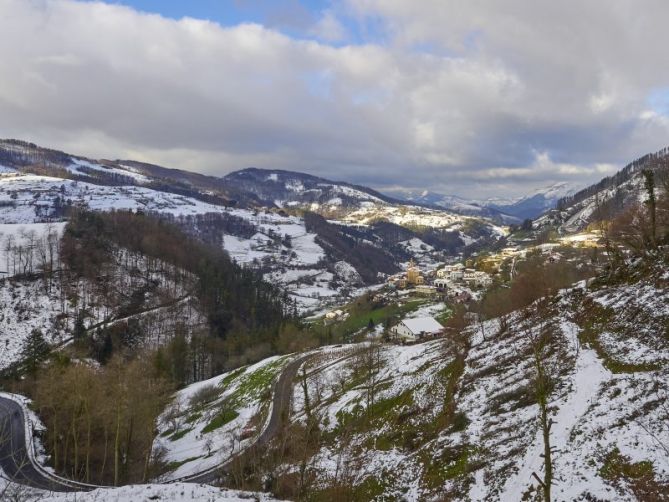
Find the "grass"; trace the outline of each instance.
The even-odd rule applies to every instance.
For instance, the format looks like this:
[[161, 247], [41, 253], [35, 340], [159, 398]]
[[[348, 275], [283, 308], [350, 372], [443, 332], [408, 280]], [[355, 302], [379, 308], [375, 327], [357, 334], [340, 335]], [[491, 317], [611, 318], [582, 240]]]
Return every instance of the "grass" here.
[[655, 476], [654, 467], [651, 461], [645, 460], [637, 462], [633, 462], [629, 457], [622, 455], [617, 446], [605, 456], [603, 463], [599, 470], [600, 476], [612, 485], [619, 489], [629, 489], [636, 500], [664, 500], [663, 495], [669, 492], [669, 484], [657, 480]]
[[190, 428], [187, 428], [179, 431], [175, 432], [169, 436], [169, 440], [172, 441], [176, 441], [180, 439], [194, 429]]
[[653, 477], [654, 473], [653, 463], [649, 461], [642, 461], [634, 463], [627, 457], [623, 456], [617, 447], [608, 453], [599, 472], [602, 478], [611, 481], [622, 479], [627, 480], [636, 480], [644, 478]]
[[220, 387], [226, 388], [239, 376], [246, 371], [246, 366], [237, 369], [233, 371], [225, 377], [223, 379], [220, 383]]
[[198, 459], [202, 457], [200, 456], [194, 456], [196, 457], [192, 457], [179, 461], [175, 461], [171, 462], [166, 465], [166, 471], [168, 472], [173, 471], [177, 469], [181, 466], [185, 464]]
[[402, 304], [401, 306], [395, 303], [375, 308], [374, 306], [361, 300], [351, 303], [348, 308], [349, 317], [342, 322], [329, 326], [334, 337], [338, 340], [342, 340], [346, 337], [352, 335], [368, 326], [370, 319], [375, 325], [382, 324], [387, 320], [398, 319], [415, 310], [426, 301], [423, 299], [415, 299]]
[[581, 315], [577, 317], [576, 321], [580, 328], [578, 336], [581, 343], [586, 346], [591, 348], [595, 351], [605, 367], [615, 374], [654, 371], [662, 366], [658, 363], [628, 363], [617, 360], [609, 354], [599, 340], [599, 336], [607, 329], [614, 329], [613, 325], [616, 315], [615, 311], [611, 308], [605, 307], [594, 301], [588, 301], [582, 310]]
[[224, 409], [217, 414], [201, 431], [203, 433], [208, 433], [213, 431], [223, 426], [237, 418], [240, 414], [236, 411], [231, 409]]
[[226, 400], [226, 404], [233, 408], [237, 408], [258, 399], [262, 398], [264, 394], [269, 393], [271, 385], [287, 358], [282, 357], [249, 373], [245, 373], [238, 384], [237, 387]]
[[469, 460], [471, 453], [470, 448], [466, 446], [458, 446], [445, 449], [436, 456], [431, 452], [422, 452], [419, 458], [423, 466], [422, 481], [425, 485], [432, 489], [437, 489], [443, 486], [446, 481], [464, 477], [469, 473]]

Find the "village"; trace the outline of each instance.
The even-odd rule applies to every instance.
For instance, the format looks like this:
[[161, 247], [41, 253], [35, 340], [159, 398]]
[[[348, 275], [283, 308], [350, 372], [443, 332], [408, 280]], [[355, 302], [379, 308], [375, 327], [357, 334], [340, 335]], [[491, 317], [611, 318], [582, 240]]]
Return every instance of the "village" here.
[[[415, 343], [442, 335], [445, 329], [443, 323], [450, 315], [449, 305], [458, 304], [468, 304], [493, 284], [493, 277], [486, 272], [465, 267], [462, 263], [450, 264], [443, 264], [423, 270], [415, 261], [410, 260], [403, 271], [388, 277], [385, 284], [368, 297], [375, 309], [384, 308], [391, 311], [396, 315], [389, 315], [383, 324], [367, 325], [368, 337], [374, 339], [381, 338], [387, 342], [404, 344]], [[342, 309], [332, 310], [324, 315], [324, 324], [329, 325], [350, 321], [351, 309]]]
[[357, 334], [365, 332], [368, 339], [381, 339], [387, 343], [404, 344], [418, 343], [443, 335], [446, 329], [445, 324], [456, 306], [461, 305], [466, 312], [465, 316], [470, 322], [476, 318], [476, 314], [469, 311], [471, 303], [481, 299], [485, 292], [496, 284], [505, 284], [513, 277], [518, 263], [527, 258], [529, 253], [538, 254], [546, 265], [566, 260], [574, 253], [588, 253], [601, 247], [600, 236], [596, 231], [565, 237], [560, 237], [546, 243], [529, 243], [511, 241], [508, 246], [496, 252], [473, 256], [463, 262], [443, 263], [426, 263], [421, 267], [414, 259], [405, 264], [405, 270], [387, 277], [382, 286], [367, 294], [369, 306], [369, 322], [365, 318], [360, 306], [366, 302], [356, 301], [349, 305], [327, 312], [321, 320], [329, 333], [339, 326], [343, 341], [349, 340], [358, 325]]

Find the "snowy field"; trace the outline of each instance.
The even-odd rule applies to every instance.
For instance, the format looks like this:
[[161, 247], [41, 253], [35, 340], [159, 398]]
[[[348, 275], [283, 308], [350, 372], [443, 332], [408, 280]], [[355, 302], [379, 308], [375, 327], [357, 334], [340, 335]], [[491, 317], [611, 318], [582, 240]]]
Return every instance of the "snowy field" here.
[[0, 480], [0, 499], [10, 501], [33, 502], [150, 502], [157, 501], [180, 502], [247, 502], [251, 501], [264, 502], [270, 502], [278, 500], [269, 495], [256, 492], [247, 492], [217, 488], [212, 486], [186, 483], [176, 483], [164, 485], [156, 484], [134, 485], [115, 488], [102, 488], [87, 492], [57, 493], [34, 489], [12, 484], [8, 486], [4, 485], [4, 481]]
[[159, 419], [159, 436], [156, 440], [155, 451], [163, 453], [165, 461], [175, 467], [162, 480], [175, 480], [216, 467], [247, 447], [261, 431], [269, 414], [271, 403], [271, 386], [283, 367], [290, 361], [290, 357], [272, 357], [253, 365], [232, 371], [207, 380], [190, 385], [176, 394], [172, 403]]

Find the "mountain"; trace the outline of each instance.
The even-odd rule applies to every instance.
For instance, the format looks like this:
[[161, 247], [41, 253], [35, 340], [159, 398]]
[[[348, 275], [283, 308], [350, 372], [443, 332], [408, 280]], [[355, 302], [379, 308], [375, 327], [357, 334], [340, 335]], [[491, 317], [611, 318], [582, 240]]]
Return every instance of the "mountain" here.
[[527, 218], [533, 219], [556, 206], [558, 200], [575, 192], [574, 187], [565, 182], [559, 182], [536, 190], [525, 196], [512, 198], [495, 197], [484, 199], [469, 199], [454, 195], [446, 195], [428, 191], [419, 192], [411, 190], [401, 190], [394, 193], [399, 197], [411, 202], [446, 209], [461, 214], [491, 218], [508, 224], [518, 223]]
[[400, 204], [402, 201], [384, 195], [372, 189], [344, 182], [337, 182], [303, 173], [281, 170], [247, 168], [226, 175], [223, 179], [224, 185], [238, 191], [253, 194], [262, 205], [282, 207], [306, 207], [319, 212], [336, 212], [343, 210], [358, 209], [362, 207], [377, 204]]
[[[258, 483], [277, 472], [279, 496], [297, 499], [293, 481], [301, 474], [317, 500], [334, 500], [346, 489], [347, 500], [452, 500], [497, 501], [546, 500], [536, 495], [540, 488], [533, 475], [542, 478], [547, 436], [553, 469], [552, 500], [665, 500], [669, 470], [666, 446], [669, 439], [665, 398], [669, 341], [665, 335], [669, 314], [669, 280], [664, 259], [654, 259], [653, 263], [633, 265], [619, 272], [622, 279], [577, 284], [503, 316], [451, 331], [439, 338], [408, 346], [397, 344], [348, 344], [319, 351], [293, 384], [289, 432], [291, 445], [309, 444], [309, 449], [274, 446], [281, 453], [266, 456], [257, 476]], [[215, 398], [204, 405], [193, 397], [201, 385], [179, 392], [169, 410], [179, 410], [176, 418], [167, 412], [161, 419], [162, 443], [176, 467], [167, 479], [177, 478], [210, 461], [205, 444], [210, 441], [227, 453], [231, 448], [216, 431], [202, 428], [220, 406]], [[288, 361], [271, 359], [209, 381], [210, 392], [222, 400], [230, 392], [231, 426], [241, 428], [246, 409], [260, 407], [264, 388], [242, 403], [234, 395], [265, 370], [275, 371]], [[443, 314], [444, 303], [425, 306], [407, 314], [407, 318]], [[541, 423], [543, 398], [548, 415], [544, 436]], [[184, 432], [175, 441], [165, 438], [175, 430]]]
[[225, 249], [235, 262], [258, 270], [268, 280], [283, 287], [300, 311], [317, 310], [329, 304], [337, 304], [360, 288], [378, 284], [388, 274], [396, 272], [410, 259], [417, 260], [424, 267], [432, 268], [449, 257], [504, 242], [506, 230], [490, 218], [463, 215], [452, 211], [413, 204], [386, 196], [368, 188], [294, 172], [250, 168], [235, 172], [221, 178], [129, 160], [96, 160], [42, 147], [20, 140], [0, 140], [0, 224], [10, 225], [4, 233], [17, 234], [12, 225], [42, 225], [65, 220], [72, 207], [94, 211], [127, 210], [149, 214], [176, 224], [184, 231]]
[[444, 209], [461, 215], [476, 216], [489, 219], [504, 224], [511, 224], [521, 222], [518, 218], [492, 207], [487, 206], [480, 201], [467, 199], [453, 195], [445, 195], [425, 190], [420, 192], [412, 190], [401, 190], [396, 192], [396, 196], [408, 202], [429, 207]]
[[574, 193], [575, 191], [574, 187], [566, 182], [559, 182], [548, 186], [540, 188], [525, 196], [516, 199], [508, 200], [491, 199], [480, 202], [486, 207], [492, 208], [516, 217], [521, 220], [528, 219], [534, 219], [547, 211], [555, 208], [559, 200]]
[[604, 178], [599, 182], [577, 192], [570, 194], [559, 199], [554, 210], [550, 211], [535, 221], [535, 228], [553, 227], [564, 233], [576, 232], [585, 228], [591, 223], [598, 220], [610, 220], [627, 208], [646, 197], [644, 185], [643, 170], [649, 170], [655, 172], [669, 168], [669, 147], [653, 153], [642, 156], [629, 164], [612, 176]]

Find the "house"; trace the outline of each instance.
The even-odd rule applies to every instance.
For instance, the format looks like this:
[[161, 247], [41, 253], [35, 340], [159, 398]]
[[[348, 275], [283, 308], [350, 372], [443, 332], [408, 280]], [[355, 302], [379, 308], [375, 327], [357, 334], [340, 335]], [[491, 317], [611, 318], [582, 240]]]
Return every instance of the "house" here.
[[481, 271], [477, 271], [473, 269], [465, 269], [463, 280], [471, 286], [485, 287], [489, 287], [493, 282], [491, 277], [485, 272]]
[[429, 296], [436, 295], [437, 291], [436, 287], [427, 285], [417, 285], [415, 288], [415, 292], [418, 294]]
[[424, 277], [422, 276], [419, 268], [412, 259], [407, 269], [406, 276], [406, 282], [411, 285], [421, 285], [425, 283]]
[[449, 277], [451, 281], [462, 281], [464, 278], [464, 271], [461, 269], [457, 270], [455, 270], [450, 272]]
[[439, 292], [443, 292], [447, 291], [449, 283], [448, 279], [443, 278], [439, 278], [434, 281], [434, 286]]
[[421, 318], [405, 319], [390, 329], [391, 333], [393, 337], [403, 342], [413, 342], [428, 337], [442, 334], [444, 327], [432, 317], [419, 317]]
[[437, 277], [442, 279], [447, 278], [451, 278], [452, 274], [455, 273], [459, 276], [459, 272], [463, 270], [464, 266], [460, 263], [456, 264], [446, 265], [437, 271]]
[[326, 313], [325, 318], [327, 320], [336, 320], [348, 317], [348, 314], [341, 310], [336, 310]]

